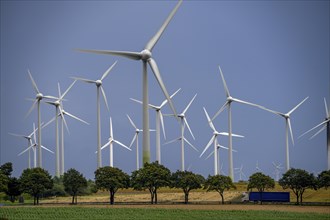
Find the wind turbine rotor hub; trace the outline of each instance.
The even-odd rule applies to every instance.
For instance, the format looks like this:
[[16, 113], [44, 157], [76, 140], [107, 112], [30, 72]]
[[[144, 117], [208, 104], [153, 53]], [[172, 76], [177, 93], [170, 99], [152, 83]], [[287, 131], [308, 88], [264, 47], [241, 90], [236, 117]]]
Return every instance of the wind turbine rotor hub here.
[[141, 52], [142, 58], [141, 59], [145, 61], [146, 61], [152, 57], [152, 53], [148, 50], [146, 49], [142, 51]]
[[141, 131], [138, 129], [136, 129], [136, 133], [139, 133]]
[[55, 106], [59, 106], [60, 104], [60, 103], [57, 99], [54, 103]]
[[215, 131], [214, 130], [213, 135], [217, 136], [218, 134], [219, 133]]
[[38, 93], [36, 96], [36, 99], [41, 100], [43, 98], [43, 94], [42, 93]]
[[229, 103], [233, 101], [233, 99], [230, 95], [228, 98], [227, 96], [227, 100]]
[[96, 82], [95, 82], [97, 87], [101, 86], [102, 85], [102, 81], [100, 80], [96, 80]]

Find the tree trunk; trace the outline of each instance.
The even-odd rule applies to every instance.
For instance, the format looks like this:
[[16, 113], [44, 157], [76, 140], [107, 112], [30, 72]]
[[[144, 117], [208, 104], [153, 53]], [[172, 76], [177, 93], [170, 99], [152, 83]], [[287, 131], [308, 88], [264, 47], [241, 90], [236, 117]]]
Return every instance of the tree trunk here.
[[155, 200], [155, 204], [157, 204], [157, 190], [155, 188], [154, 194]]
[[110, 204], [113, 205], [114, 203], [114, 198], [115, 192], [112, 190], [110, 190]]
[[188, 199], [189, 193], [185, 193], [185, 204], [188, 204]]
[[298, 192], [294, 194], [296, 194], [296, 205], [299, 205], [299, 193]]
[[264, 192], [260, 191], [260, 200], [261, 206], [263, 203], [263, 193]]
[[71, 204], [74, 204], [74, 195], [72, 196], [72, 200]]
[[221, 203], [224, 204], [224, 198], [223, 193], [220, 193], [221, 199]]

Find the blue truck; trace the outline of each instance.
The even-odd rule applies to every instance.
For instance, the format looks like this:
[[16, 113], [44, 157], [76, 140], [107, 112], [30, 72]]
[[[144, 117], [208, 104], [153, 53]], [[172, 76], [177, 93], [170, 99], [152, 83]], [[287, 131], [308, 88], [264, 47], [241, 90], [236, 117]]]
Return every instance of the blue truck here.
[[263, 202], [290, 202], [290, 192], [261, 192], [263, 193], [257, 192], [250, 192], [243, 194], [243, 196], [242, 201], [245, 202], [249, 201], [254, 202], [262, 201]]

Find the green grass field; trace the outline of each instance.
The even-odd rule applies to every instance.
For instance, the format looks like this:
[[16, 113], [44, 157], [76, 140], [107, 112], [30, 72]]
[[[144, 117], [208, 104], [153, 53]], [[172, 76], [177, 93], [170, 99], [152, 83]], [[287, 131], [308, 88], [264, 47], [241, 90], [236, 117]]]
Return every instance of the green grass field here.
[[152, 209], [142, 208], [138, 209], [134, 208], [119, 208], [75, 207], [12, 207], [8, 208], [2, 207], [0, 209], [0, 219], [2, 220], [9, 219], [7, 220], [18, 219], [31, 219], [35, 220], [42, 219], [42, 220], [49, 219], [230, 219], [245, 220], [284, 219], [311, 220], [309, 219], [318, 220], [329, 220], [329, 214], [307, 213], [272, 211], [261, 211], [217, 210], [193, 210], [171, 209]]

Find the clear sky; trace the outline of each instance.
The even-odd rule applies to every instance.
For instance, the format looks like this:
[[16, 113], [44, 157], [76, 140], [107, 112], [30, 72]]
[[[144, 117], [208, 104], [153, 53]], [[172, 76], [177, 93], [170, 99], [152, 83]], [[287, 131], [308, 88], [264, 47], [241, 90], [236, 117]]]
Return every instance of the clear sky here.
[[[307, 139], [313, 134], [297, 139], [301, 134], [325, 119], [324, 96], [330, 105], [329, 52], [329, 1], [184, 1], [154, 49], [153, 56], [157, 63], [168, 91], [172, 93], [179, 88], [183, 89], [172, 99], [177, 110], [181, 112], [196, 92], [197, 98], [185, 115], [197, 140], [194, 141], [187, 130], [186, 137], [200, 152], [196, 152], [187, 145], [185, 149], [186, 168], [206, 176], [213, 173], [213, 159], [198, 158], [212, 135], [202, 108], [206, 108], [212, 117], [227, 99], [217, 66], [221, 66], [232, 96], [262, 105], [285, 114], [307, 96], [308, 100], [292, 114], [291, 120], [295, 142], [293, 147], [290, 141], [290, 153], [291, 167], [306, 169], [310, 172], [318, 172], [326, 169], [326, 131], [311, 140]], [[118, 57], [77, 52], [73, 48], [141, 51], [147, 42], [157, 31], [175, 5], [176, 1], [1, 1], [1, 134], [0, 163], [13, 162], [16, 177], [27, 167], [27, 155], [16, 156], [27, 147], [27, 141], [9, 135], [8, 132], [27, 134], [31, 132], [33, 122], [38, 122], [36, 109], [25, 119], [32, 102], [25, 99], [36, 97], [26, 70], [30, 70], [39, 88], [44, 95], [56, 95], [58, 81], [64, 91], [71, 83], [73, 75], [97, 80], [117, 59], [117, 64], [103, 82], [110, 108], [109, 113], [101, 99], [102, 143], [106, 143], [109, 136], [109, 116], [113, 118], [114, 138], [129, 145], [135, 132], [126, 117], [128, 113], [136, 124], [142, 128], [142, 107], [128, 98], [142, 99], [142, 62]], [[233, 146], [238, 152], [234, 154], [234, 168], [243, 165], [243, 170], [247, 177], [254, 172], [257, 160], [262, 171], [274, 177], [272, 161], [285, 165], [285, 121], [282, 117], [245, 105], [232, 103], [233, 133], [244, 135], [245, 139], [234, 139]], [[67, 111], [89, 122], [89, 126], [67, 117], [70, 134], [65, 133], [65, 167], [80, 170], [87, 178], [94, 178], [96, 163], [96, 86], [77, 82], [67, 96], [64, 106]], [[135, 147], [131, 152], [114, 145], [114, 165], [130, 174], [135, 168]], [[162, 146], [162, 162], [173, 171], [181, 168], [180, 142]], [[149, 102], [158, 106], [165, 98], [149, 68]], [[161, 139], [161, 144], [180, 136], [180, 125], [172, 118], [165, 118], [167, 140]], [[43, 129], [42, 144], [55, 152], [55, 124]], [[53, 176], [55, 172], [55, 156], [44, 152], [43, 165]], [[219, 131], [228, 131], [227, 114], [226, 110], [213, 122]], [[48, 121], [56, 114], [53, 106], [41, 104], [42, 121]], [[228, 151], [220, 150], [224, 170], [228, 175]], [[155, 161], [155, 134], [151, 132], [151, 160]], [[109, 148], [103, 151], [103, 165], [109, 165]], [[150, 109], [150, 127], [155, 128], [155, 112]], [[228, 137], [220, 137], [219, 142], [228, 147]], [[170, 107], [166, 106], [162, 113], [171, 113]], [[140, 150], [142, 146], [142, 134], [140, 140]]]

